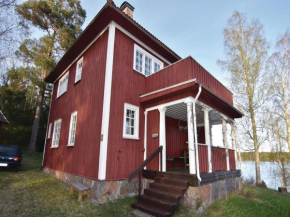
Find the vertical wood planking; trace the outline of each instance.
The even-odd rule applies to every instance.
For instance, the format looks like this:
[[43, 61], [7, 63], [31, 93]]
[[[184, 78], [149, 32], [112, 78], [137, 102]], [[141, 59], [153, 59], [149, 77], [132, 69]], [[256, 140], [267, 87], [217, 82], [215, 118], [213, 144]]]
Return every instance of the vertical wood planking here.
[[[52, 123], [51, 138], [47, 140], [44, 162], [44, 167], [60, 170], [65, 172], [95, 179], [98, 179], [98, 170], [100, 141], [103, 97], [105, 70], [106, 56], [108, 37], [107, 30], [83, 55], [84, 58], [82, 76], [80, 81], [75, 84], [76, 61], [69, 69], [69, 78], [67, 91], [63, 95], [56, 99], [56, 95], [58, 88], [58, 80], [54, 85], [49, 123]], [[71, 114], [73, 111], [78, 111], [76, 131], [75, 143], [73, 147], [67, 147]], [[54, 121], [60, 118], [62, 119], [59, 146], [58, 148], [51, 148], [52, 137], [53, 135]]]

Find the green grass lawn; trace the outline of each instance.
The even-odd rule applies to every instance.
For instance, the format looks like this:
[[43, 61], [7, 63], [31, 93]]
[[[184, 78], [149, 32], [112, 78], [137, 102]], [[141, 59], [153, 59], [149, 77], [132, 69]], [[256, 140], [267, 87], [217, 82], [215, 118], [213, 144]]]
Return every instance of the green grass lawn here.
[[[131, 203], [136, 201], [136, 197], [119, 200], [101, 205], [92, 204], [86, 199], [82, 202], [77, 202], [77, 193], [73, 196], [69, 195], [69, 187], [62, 182], [41, 172], [40, 170], [42, 154], [38, 153], [34, 157], [25, 156], [19, 172], [17, 173], [11, 170], [0, 170], [0, 216], [64, 216], [133, 216], [132, 213]], [[248, 186], [243, 187], [252, 195], [249, 199], [240, 195], [231, 195], [226, 199], [221, 200], [213, 204], [202, 216], [280, 216], [290, 216], [290, 196], [281, 194], [271, 190], [252, 187]], [[177, 217], [198, 216], [191, 213], [186, 209], [179, 207], [173, 216]]]

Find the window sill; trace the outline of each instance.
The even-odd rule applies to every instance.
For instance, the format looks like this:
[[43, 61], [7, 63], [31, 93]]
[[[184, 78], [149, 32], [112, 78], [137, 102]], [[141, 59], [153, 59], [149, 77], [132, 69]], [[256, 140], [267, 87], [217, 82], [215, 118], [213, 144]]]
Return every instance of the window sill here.
[[123, 139], [128, 139], [135, 140], [139, 140], [139, 137], [132, 137], [123, 135]]
[[67, 147], [74, 147], [74, 143], [73, 145], [67, 145]]
[[54, 149], [58, 148], [58, 146], [56, 147], [51, 146], [51, 147], [49, 148]]

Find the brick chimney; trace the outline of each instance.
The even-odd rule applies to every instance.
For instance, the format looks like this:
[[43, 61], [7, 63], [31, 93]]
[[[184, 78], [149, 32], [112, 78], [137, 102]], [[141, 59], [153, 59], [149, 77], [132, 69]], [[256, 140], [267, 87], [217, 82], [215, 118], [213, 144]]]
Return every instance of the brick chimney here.
[[126, 1], [120, 6], [120, 9], [126, 14], [132, 18], [133, 18], [133, 15], [134, 7]]

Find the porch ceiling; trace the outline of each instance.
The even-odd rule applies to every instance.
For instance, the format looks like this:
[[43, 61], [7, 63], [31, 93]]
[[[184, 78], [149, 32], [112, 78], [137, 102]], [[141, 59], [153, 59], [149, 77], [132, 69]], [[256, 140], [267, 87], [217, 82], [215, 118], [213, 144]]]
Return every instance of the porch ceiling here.
[[[181, 120], [187, 122], [187, 105], [184, 103], [181, 103], [177, 104], [167, 107], [166, 114], [166, 116], [176, 119]], [[204, 113], [202, 109], [202, 107], [200, 103], [196, 103], [197, 121], [197, 125], [199, 126], [203, 126], [204, 124]], [[219, 113], [213, 110], [212, 109], [209, 113], [209, 115], [210, 123], [213, 125], [217, 124], [221, 124], [221, 117]]]

